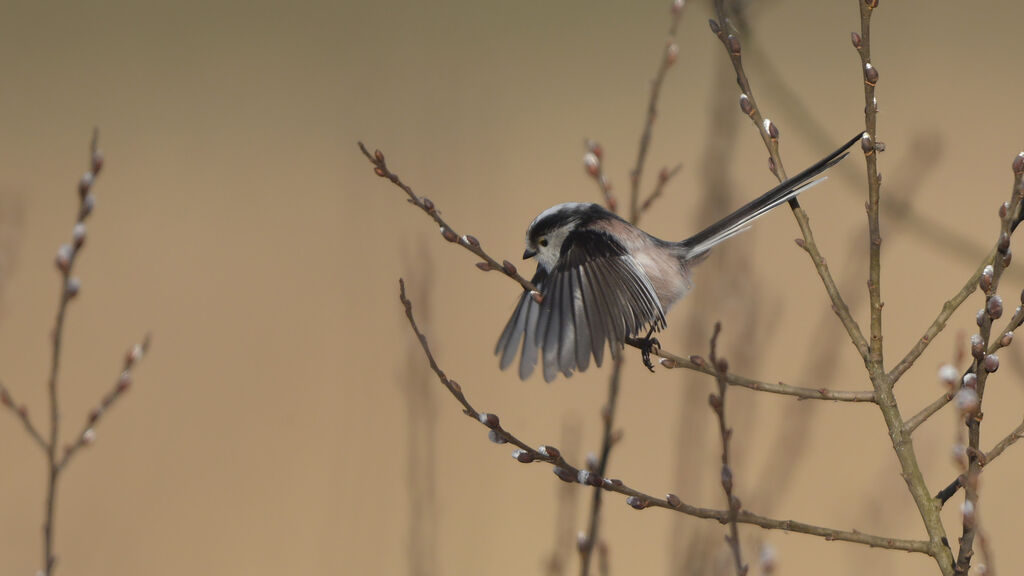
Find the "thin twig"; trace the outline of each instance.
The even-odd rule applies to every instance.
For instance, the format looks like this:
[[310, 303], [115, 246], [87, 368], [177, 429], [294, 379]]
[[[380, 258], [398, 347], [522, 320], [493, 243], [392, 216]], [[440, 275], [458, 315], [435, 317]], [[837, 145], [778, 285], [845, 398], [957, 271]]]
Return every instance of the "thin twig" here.
[[[602, 448], [594, 471], [600, 478], [605, 476], [611, 449], [615, 443], [614, 424], [623, 363], [620, 354], [614, 361], [609, 381], [609, 387], [608, 398], [602, 412], [603, 427], [602, 436]], [[585, 576], [589, 574], [594, 547], [599, 545], [600, 514], [601, 514], [603, 490], [596, 486], [592, 498], [588, 527], [585, 540], [580, 547], [581, 563], [581, 575]]]
[[725, 409], [726, 392], [729, 385], [727, 380], [728, 368], [728, 362], [724, 359], [717, 356], [717, 340], [721, 330], [721, 324], [716, 322], [710, 344], [710, 360], [715, 369], [718, 386], [718, 395], [710, 395], [710, 404], [718, 419], [722, 445], [721, 485], [725, 494], [728, 507], [728, 517], [730, 532], [726, 539], [732, 550], [737, 576], [746, 576], [749, 567], [743, 563], [739, 538], [737, 516], [741, 508], [741, 502], [733, 493], [733, 475], [730, 464], [730, 452], [729, 448], [732, 431], [726, 424]]
[[968, 412], [966, 420], [968, 431], [968, 468], [964, 484], [965, 507], [973, 513], [964, 515], [963, 530], [956, 562], [956, 573], [964, 576], [968, 573], [974, 552], [973, 544], [977, 531], [977, 521], [972, 514], [977, 514], [978, 496], [976, 479], [980, 476], [984, 455], [980, 451], [980, 428], [983, 414], [982, 408], [988, 375], [998, 369], [998, 357], [988, 351], [1001, 346], [1002, 334], [999, 343], [992, 343], [991, 338], [993, 322], [1002, 316], [1003, 306], [1001, 297], [997, 294], [1001, 277], [1010, 259], [1010, 242], [1024, 191], [1024, 152], [1013, 161], [1014, 180], [1011, 199], [1000, 208], [1001, 224], [996, 256], [993, 265], [985, 267], [979, 279], [979, 286], [984, 292], [985, 306], [978, 316], [979, 332], [972, 338], [973, 372], [976, 377], [971, 380], [969, 389], [962, 392], [972, 392], [976, 397], [976, 404]]
[[[1024, 437], [1024, 421], [1002, 439], [989, 451], [984, 454], [984, 456], [978, 459], [981, 467], [986, 467], [999, 456], [1008, 448]], [[935, 498], [943, 504], [951, 498], [959, 489], [963, 487], [966, 480], [965, 475], [959, 475], [956, 479], [936, 494]]]
[[17, 404], [6, 387], [0, 381], [0, 405], [5, 407], [20, 420], [28, 433], [40, 448], [48, 454], [49, 448], [46, 442], [38, 430], [31, 422], [26, 405]]
[[657, 199], [660, 198], [668, 182], [678, 174], [682, 168], [682, 164], [680, 162], [670, 169], [665, 166], [659, 173], [657, 183], [652, 191], [640, 206], [634, 224], [638, 223], [642, 215], [646, 213]]
[[[787, 178], [779, 151], [777, 127], [769, 120], [762, 117], [742, 63], [740, 39], [735, 35], [727, 30], [732, 26], [725, 15], [723, 0], [714, 0], [718, 21], [711, 20], [711, 28], [726, 49], [735, 70], [737, 82], [741, 91], [740, 104], [741, 110], [751, 118], [769, 153], [769, 168], [780, 182]], [[809, 218], [795, 198], [789, 202], [803, 236], [800, 245], [810, 256], [817, 272], [825, 287], [836, 313], [862, 358], [867, 363], [869, 352], [869, 346], [838, 289], [825, 260], [817, 246], [809, 222]]]
[[[619, 480], [603, 478], [592, 472], [574, 466], [567, 462], [556, 448], [549, 446], [531, 447], [501, 425], [496, 414], [478, 412], [467, 399], [460, 385], [442, 370], [431, 352], [428, 341], [416, 323], [411, 302], [405, 295], [404, 280], [400, 280], [400, 298], [411, 328], [418, 339], [429, 364], [441, 383], [462, 407], [464, 414], [490, 429], [489, 437], [497, 444], [510, 444], [518, 448], [512, 455], [518, 462], [527, 463], [540, 461], [552, 465], [554, 473], [564, 481], [600, 487], [605, 490], [627, 496], [627, 504], [636, 509], [657, 507], [675, 511], [693, 517], [715, 520], [722, 524], [729, 522], [729, 510], [702, 508], [690, 505], [671, 494], [662, 499], [632, 488]], [[788, 520], [780, 520], [762, 516], [741, 509], [736, 516], [736, 522], [759, 526], [766, 529], [780, 530], [818, 536], [830, 541], [843, 541], [861, 544], [873, 547], [932, 555], [932, 545], [929, 541], [900, 539], [874, 535], [855, 530], [845, 531]]]
[[[636, 164], [630, 174], [631, 183], [629, 221], [636, 225], [642, 212], [639, 208], [640, 182], [657, 112], [657, 104], [664, 78], [677, 57], [678, 48], [674, 40], [684, 4], [683, 0], [673, 0], [668, 40], [661, 59], [658, 70], [652, 83], [645, 124], [638, 148]], [[623, 355], [615, 357], [609, 380], [608, 398], [602, 412], [603, 426], [601, 453], [594, 471], [601, 477], [605, 476], [612, 447], [615, 441], [614, 421], [622, 371]], [[579, 547], [581, 557], [580, 576], [589, 576], [594, 547], [600, 546], [599, 535], [603, 490], [596, 486], [593, 494], [587, 532]], [[588, 141], [589, 154], [585, 159], [585, 168], [597, 181], [610, 210], [617, 212], [616, 202], [610, 192], [607, 179], [603, 171], [603, 160], [600, 145]], [[658, 184], [652, 196], [643, 204], [645, 210], [661, 192], [672, 175], [663, 170], [659, 176]]]
[[90, 169], [81, 179], [78, 185], [79, 207], [73, 231], [71, 243], [62, 245], [58, 250], [56, 262], [60, 275], [60, 289], [58, 310], [52, 334], [52, 349], [48, 390], [51, 417], [48, 443], [48, 468], [44, 525], [44, 574], [52, 576], [56, 561], [54, 553], [54, 525], [57, 482], [60, 471], [60, 460], [58, 453], [60, 416], [58, 394], [58, 379], [67, 306], [78, 291], [78, 280], [71, 276], [77, 255], [84, 244], [85, 236], [85, 220], [91, 212], [95, 201], [91, 189], [104, 161], [98, 149], [98, 130], [94, 130], [90, 148]]
[[148, 333], [139, 343], [134, 345], [126, 355], [122, 370], [111, 389], [102, 398], [100, 402], [88, 415], [84, 425], [72, 444], [65, 447], [64, 454], [57, 466], [58, 471], [63, 471], [73, 457], [80, 449], [93, 443], [95, 439], [95, 429], [105, 415], [113, 406], [130, 388], [132, 380], [132, 371], [148, 350], [151, 339]]
[[[730, 372], [725, 375], [726, 381], [729, 385], [747, 388], [752, 390], [796, 397], [801, 400], [826, 400], [848, 402], [858, 402], [875, 403], [875, 397], [874, 390], [856, 391], [838, 391], [825, 388], [810, 388], [793, 386], [778, 382], [769, 382], [750, 379]], [[662, 358], [661, 366], [668, 369], [683, 368], [717, 377], [717, 371], [699, 356], [682, 357], [655, 347], [651, 353]]]
[[646, 112], [645, 123], [638, 147], [636, 163], [630, 173], [631, 188], [629, 218], [632, 223], [637, 224], [643, 212], [660, 193], [660, 189], [668, 177], [659, 178], [659, 185], [645, 203], [642, 210], [639, 202], [640, 194], [640, 184], [648, 150], [657, 113], [657, 105], [664, 78], [678, 56], [678, 47], [674, 41], [684, 5], [683, 0], [673, 0], [671, 11], [672, 15], [668, 37], [658, 69], [651, 85], [651, 90]]
[[442, 218], [431, 200], [416, 195], [411, 188], [402, 182], [398, 175], [392, 172], [387, 166], [384, 154], [378, 149], [372, 155], [362, 142], [358, 142], [359, 148], [367, 158], [374, 166], [374, 172], [380, 177], [387, 179], [400, 188], [409, 196], [409, 202], [422, 210], [427, 214], [439, 225], [442, 236], [448, 241], [458, 244], [484, 260], [476, 266], [485, 271], [496, 270], [518, 282], [525, 290], [539, 294], [536, 287], [529, 281], [518, 273], [516, 267], [507, 260], [499, 263], [482, 249], [479, 242], [475, 237], [467, 235], [458, 235]]

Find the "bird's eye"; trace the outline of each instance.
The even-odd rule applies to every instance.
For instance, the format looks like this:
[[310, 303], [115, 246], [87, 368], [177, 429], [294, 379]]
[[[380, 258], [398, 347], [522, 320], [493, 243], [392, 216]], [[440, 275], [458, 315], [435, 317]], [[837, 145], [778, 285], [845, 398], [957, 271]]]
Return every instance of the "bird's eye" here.
[[540, 238], [539, 245], [542, 247], [547, 247], [548, 245], [548, 241], [546, 238], [542, 238], [541, 240]]

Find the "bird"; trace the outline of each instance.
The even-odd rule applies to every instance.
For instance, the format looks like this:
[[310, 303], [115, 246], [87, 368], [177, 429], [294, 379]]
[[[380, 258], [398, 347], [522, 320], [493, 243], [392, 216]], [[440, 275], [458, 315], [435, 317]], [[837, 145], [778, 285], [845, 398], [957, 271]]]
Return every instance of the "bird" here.
[[545, 381], [551, 382], [561, 373], [567, 377], [587, 369], [592, 356], [596, 366], [601, 367], [606, 346], [612, 358], [618, 357], [627, 343], [641, 349], [645, 366], [653, 372], [650, 354], [658, 343], [653, 334], [667, 327], [666, 312], [692, 289], [691, 273], [694, 266], [707, 258], [712, 247], [746, 230], [755, 220], [827, 178], [823, 173], [847, 156], [849, 148], [863, 137], [860, 133], [828, 156], [689, 238], [676, 242], [665, 241], [649, 234], [596, 203], [569, 202], [556, 205], [540, 213], [528, 226], [523, 260], [536, 259], [537, 269], [531, 281], [538, 291], [524, 290], [494, 349], [502, 371], [509, 367], [519, 355], [519, 379], [529, 379], [540, 360]]

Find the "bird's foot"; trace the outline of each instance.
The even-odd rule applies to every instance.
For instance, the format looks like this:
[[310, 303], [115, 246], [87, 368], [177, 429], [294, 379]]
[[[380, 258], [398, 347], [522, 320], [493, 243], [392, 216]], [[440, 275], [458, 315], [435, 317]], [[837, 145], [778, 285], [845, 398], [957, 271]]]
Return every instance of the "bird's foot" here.
[[651, 357], [654, 347], [660, 348], [660, 342], [655, 338], [649, 336], [644, 338], [635, 338], [627, 337], [625, 343], [640, 349], [644, 366], [653, 373], [654, 367]]

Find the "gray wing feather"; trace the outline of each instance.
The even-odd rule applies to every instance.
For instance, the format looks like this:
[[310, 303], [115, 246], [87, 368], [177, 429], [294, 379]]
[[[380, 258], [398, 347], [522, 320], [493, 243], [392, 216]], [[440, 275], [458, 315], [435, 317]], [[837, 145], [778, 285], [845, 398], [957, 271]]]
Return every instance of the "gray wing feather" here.
[[545, 380], [550, 382], [561, 372], [567, 376], [587, 368], [592, 355], [597, 366], [602, 364], [606, 345], [613, 359], [620, 354], [626, 338], [635, 336], [649, 328], [660, 329], [665, 326], [664, 311], [650, 282], [640, 265], [608, 234], [594, 230], [572, 232], [565, 242], [559, 263], [550, 273], [539, 270], [533, 281], [544, 297], [539, 305], [525, 291], [499, 339], [495, 352], [501, 356], [500, 364], [503, 369], [511, 364], [522, 342], [518, 376], [524, 380], [532, 374], [539, 360], [542, 365]]

